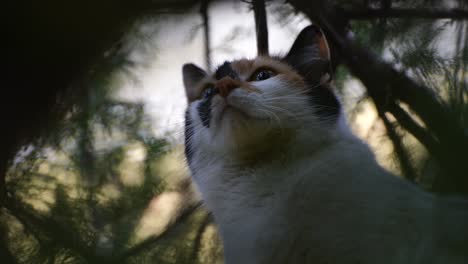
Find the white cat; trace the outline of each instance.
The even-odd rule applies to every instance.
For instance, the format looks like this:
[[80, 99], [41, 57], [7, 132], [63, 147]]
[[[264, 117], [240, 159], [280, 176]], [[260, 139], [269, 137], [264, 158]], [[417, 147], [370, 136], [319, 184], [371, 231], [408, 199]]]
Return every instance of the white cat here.
[[226, 264], [267, 263], [360, 264], [441, 263], [468, 263], [468, 203], [460, 200], [436, 197], [403, 180], [388, 173], [377, 164], [369, 148], [350, 132], [339, 103], [329, 84], [329, 49], [324, 35], [316, 26], [309, 26], [301, 32], [285, 58], [261, 57], [226, 62], [211, 76], [193, 64], [183, 65], [183, 77], [189, 104], [186, 114], [186, 155], [193, 177], [202, 195], [207, 208], [211, 210], [218, 225], [224, 246]]

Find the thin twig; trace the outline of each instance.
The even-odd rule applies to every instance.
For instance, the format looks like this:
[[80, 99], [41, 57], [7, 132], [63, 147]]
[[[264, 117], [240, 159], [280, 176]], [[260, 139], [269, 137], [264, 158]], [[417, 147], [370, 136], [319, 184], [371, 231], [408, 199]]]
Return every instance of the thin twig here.
[[396, 104], [390, 104], [388, 107], [389, 112], [397, 119], [399, 124], [416, 138], [429, 152], [436, 156], [440, 156], [440, 149], [439, 142], [430, 134], [428, 130], [421, 126], [404, 110], [400, 106]]
[[[396, 154], [400, 164], [400, 168], [401, 168], [404, 175], [410, 182], [415, 182], [416, 178], [416, 173], [412, 165], [408, 154], [404, 147], [400, 137], [397, 133], [394, 125], [389, 121], [382, 109], [378, 110], [379, 115], [383, 122], [386, 129], [388, 138], [390, 139], [393, 145]], [[377, 106], [378, 109], [381, 108]]]
[[367, 20], [387, 18], [398, 18], [429, 19], [450, 19], [457, 20], [468, 19], [468, 10], [458, 9], [437, 10], [437, 9], [424, 8], [410, 9], [399, 8], [379, 9], [369, 8], [367, 9], [345, 10], [342, 11], [345, 16], [349, 19], [354, 20]]
[[187, 207], [180, 215], [173, 224], [168, 227], [165, 231], [158, 235], [149, 237], [140, 243], [129, 249], [119, 256], [116, 259], [113, 263], [122, 263], [128, 258], [137, 254], [167, 237], [174, 233], [185, 221], [189, 219], [191, 215], [195, 212], [201, 207], [202, 203], [199, 202]]
[[269, 55], [268, 35], [267, 18], [265, 4], [265, 0], [253, 0], [252, 2], [253, 8], [256, 27], [257, 49], [258, 55]]
[[37, 232], [42, 232], [45, 236], [61, 246], [70, 250], [78, 254], [86, 260], [90, 262], [94, 261], [99, 258], [94, 254], [92, 249], [88, 245], [80, 236], [76, 234], [75, 230], [71, 230], [57, 221], [32, 213], [23, 205], [13, 197], [7, 197], [4, 206], [12, 216], [16, 218], [26, 229], [33, 231], [33, 235], [39, 239], [40, 239], [40, 235], [38, 236]]
[[206, 228], [212, 221], [212, 216], [208, 213], [204, 218], [202, 222], [197, 230], [196, 236], [194, 239], [194, 244], [190, 259], [192, 262], [193, 260], [194, 264], [198, 256], [199, 251], [202, 243], [202, 237], [204, 233]]
[[202, 17], [203, 22], [204, 34], [204, 41], [205, 61], [206, 67], [207, 69], [211, 69], [212, 64], [211, 59], [211, 55], [210, 50], [211, 52], [210, 37], [210, 24], [208, 12], [209, 0], [203, 0], [201, 3], [200, 9], [200, 13]]

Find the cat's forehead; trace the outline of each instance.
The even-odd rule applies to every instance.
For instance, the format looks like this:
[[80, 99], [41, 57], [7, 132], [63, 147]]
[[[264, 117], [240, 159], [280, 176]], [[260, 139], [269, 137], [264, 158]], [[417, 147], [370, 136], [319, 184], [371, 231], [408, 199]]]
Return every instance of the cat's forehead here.
[[267, 57], [259, 57], [252, 59], [242, 59], [231, 61], [227, 61], [217, 68], [214, 77], [218, 80], [226, 76], [229, 76], [234, 79], [238, 79], [245, 80], [253, 73], [257, 70], [261, 68], [265, 68], [272, 69], [279, 73], [284, 73], [293, 72], [292, 68], [278, 60], [273, 58]]

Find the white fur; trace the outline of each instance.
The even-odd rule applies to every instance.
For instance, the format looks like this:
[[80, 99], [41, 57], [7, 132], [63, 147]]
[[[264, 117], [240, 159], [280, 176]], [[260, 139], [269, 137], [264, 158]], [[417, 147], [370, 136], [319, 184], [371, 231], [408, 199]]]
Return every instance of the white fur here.
[[[295, 84], [286, 83], [278, 76], [264, 81], [253, 83], [263, 93], [253, 93], [240, 89], [234, 90], [226, 100], [217, 95], [212, 100], [212, 119], [210, 128], [203, 127], [196, 110], [198, 102], [192, 102], [189, 112], [194, 124], [194, 133], [191, 139], [193, 153], [191, 164], [193, 175], [208, 209], [212, 211], [219, 227], [224, 246], [226, 264], [269, 263], [358, 263], [363, 264], [408, 263], [468, 263], [466, 252], [449, 248], [452, 234], [444, 236], [451, 227], [447, 223], [445, 207], [450, 203], [435, 197], [404, 181], [384, 171], [376, 162], [369, 148], [351, 133], [342, 114], [336, 124], [326, 124], [315, 116], [307, 98]], [[245, 149], [243, 144], [254, 138], [262, 149], [269, 143], [268, 152], [275, 153], [265, 161], [261, 159], [245, 164], [237, 159], [237, 154], [257, 150], [254, 144]], [[262, 142], [263, 137], [272, 131], [292, 133], [290, 141]], [[460, 206], [452, 219], [454, 223], [466, 225], [466, 206]]]

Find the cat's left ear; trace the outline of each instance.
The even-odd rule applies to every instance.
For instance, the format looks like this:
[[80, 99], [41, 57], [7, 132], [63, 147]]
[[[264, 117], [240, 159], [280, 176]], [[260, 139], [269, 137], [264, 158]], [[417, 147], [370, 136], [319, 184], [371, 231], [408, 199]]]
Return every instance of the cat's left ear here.
[[318, 27], [314, 25], [310, 25], [302, 30], [296, 39], [287, 55], [285, 56], [284, 60], [298, 71], [302, 75], [306, 78], [314, 82], [329, 82], [331, 79], [331, 56], [329, 46], [323, 31]]
[[199, 87], [200, 82], [205, 78], [206, 78], [207, 74], [204, 70], [195, 65], [191, 63], [187, 64], [184, 64], [182, 68], [183, 80], [183, 81], [185, 88], [187, 98], [189, 102], [193, 101], [198, 97], [199, 91], [197, 90]]

